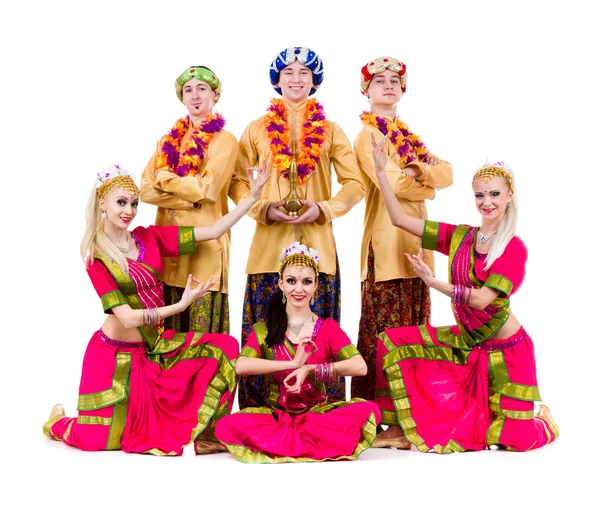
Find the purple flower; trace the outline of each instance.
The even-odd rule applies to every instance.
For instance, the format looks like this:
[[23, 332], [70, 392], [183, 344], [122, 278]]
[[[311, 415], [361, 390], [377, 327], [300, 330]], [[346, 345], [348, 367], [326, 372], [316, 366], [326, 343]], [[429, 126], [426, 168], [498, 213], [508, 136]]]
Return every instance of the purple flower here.
[[209, 121], [204, 122], [201, 127], [201, 130], [208, 133], [213, 133], [221, 131], [225, 125], [225, 120], [221, 117], [216, 117]]
[[298, 174], [302, 179], [310, 173], [310, 169], [309, 169], [307, 164], [300, 164], [297, 169], [298, 170]]
[[285, 129], [285, 126], [276, 124], [275, 122], [271, 122], [268, 126], [266, 130], [270, 132], [275, 131], [279, 133], [283, 133]]

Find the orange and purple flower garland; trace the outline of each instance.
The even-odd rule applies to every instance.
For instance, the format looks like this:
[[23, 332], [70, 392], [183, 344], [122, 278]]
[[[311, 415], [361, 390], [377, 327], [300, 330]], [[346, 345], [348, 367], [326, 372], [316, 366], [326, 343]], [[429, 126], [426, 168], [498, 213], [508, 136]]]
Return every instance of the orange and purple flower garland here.
[[394, 146], [401, 159], [401, 165], [404, 166], [412, 162], [417, 161], [426, 162], [430, 156], [428, 149], [418, 136], [411, 132], [406, 124], [398, 119], [395, 120], [395, 124], [384, 118], [369, 112], [363, 112], [360, 117], [363, 123], [371, 125], [377, 128], [383, 135], [390, 134], [390, 141]]
[[[299, 182], [303, 183], [316, 168], [320, 158], [320, 151], [325, 139], [325, 133], [326, 119], [322, 105], [313, 98], [307, 102], [300, 143], [301, 148], [297, 161], [297, 166]], [[292, 153], [289, 146], [290, 142], [290, 131], [285, 114], [285, 103], [279, 99], [273, 99], [267, 111], [266, 122], [266, 128], [270, 142], [273, 167], [285, 178], [289, 178], [289, 170], [292, 160]]]
[[164, 136], [159, 143], [159, 152], [156, 163], [156, 169], [166, 168], [181, 177], [197, 175], [199, 166], [205, 155], [206, 150], [215, 133], [220, 132], [225, 125], [225, 119], [218, 113], [208, 117], [201, 125], [192, 132], [186, 150], [180, 150], [182, 140], [190, 126], [190, 117], [187, 116], [177, 120], [170, 132]]

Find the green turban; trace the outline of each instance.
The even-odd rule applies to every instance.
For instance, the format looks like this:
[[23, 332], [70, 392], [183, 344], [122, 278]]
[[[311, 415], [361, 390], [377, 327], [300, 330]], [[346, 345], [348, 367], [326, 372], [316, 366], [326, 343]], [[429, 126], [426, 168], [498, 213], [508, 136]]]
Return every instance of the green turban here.
[[217, 95], [215, 102], [217, 102], [220, 96], [221, 90], [221, 82], [215, 74], [209, 68], [202, 66], [193, 66], [188, 68], [179, 76], [175, 82], [176, 94], [180, 101], [183, 102], [182, 95], [183, 85], [193, 78], [195, 78], [208, 84]]

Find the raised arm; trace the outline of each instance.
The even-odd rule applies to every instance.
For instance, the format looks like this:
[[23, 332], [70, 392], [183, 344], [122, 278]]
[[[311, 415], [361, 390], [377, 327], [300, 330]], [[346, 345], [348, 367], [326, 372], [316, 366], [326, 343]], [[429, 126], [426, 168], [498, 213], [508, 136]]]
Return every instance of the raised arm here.
[[382, 138], [379, 142], [376, 142], [375, 136], [371, 133], [371, 140], [373, 148], [373, 154], [376, 176], [385, 205], [393, 225], [417, 236], [422, 237], [424, 226], [424, 220], [410, 216], [406, 214], [397, 200], [387, 176], [385, 168], [387, 161], [387, 155], [384, 148], [386, 137]]
[[[262, 167], [249, 167], [246, 171], [250, 188], [250, 196], [243, 199], [236, 208], [221, 218], [209, 227], [194, 227], [194, 237], [196, 241], [203, 241], [220, 238], [223, 235], [245, 214], [251, 209], [260, 198], [261, 193], [264, 186], [270, 177], [270, 167], [265, 159]], [[255, 172], [257, 173], [254, 179]]]

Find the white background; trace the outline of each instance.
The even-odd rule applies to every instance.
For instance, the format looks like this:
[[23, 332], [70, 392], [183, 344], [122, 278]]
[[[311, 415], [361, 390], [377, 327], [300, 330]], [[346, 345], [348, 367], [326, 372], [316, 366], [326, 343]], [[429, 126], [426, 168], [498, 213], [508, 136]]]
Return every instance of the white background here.
[[[598, 28], [587, 2], [523, 2], [385, 2], [111, 2], [23, 2], [3, 8], [0, 113], [2, 148], [2, 329], [2, 474], [0, 505], [3, 515], [162, 515], [207, 514], [364, 515], [373, 514], [516, 515], [570, 510], [571, 515], [597, 515], [598, 457], [598, 347], [596, 301], [598, 262], [596, 233], [598, 194]], [[435, 153], [453, 164], [455, 183], [428, 203], [430, 219], [478, 224], [470, 187], [471, 175], [487, 156], [507, 161], [515, 171], [520, 202], [519, 234], [529, 248], [528, 275], [512, 306], [536, 344], [539, 388], [561, 427], [561, 438], [549, 447], [525, 454], [494, 451], [443, 456], [397, 451], [368, 450], [358, 461], [312, 465], [246, 466], [225, 454], [196, 458], [190, 449], [181, 458], [157, 458], [120, 453], [85, 453], [45, 439], [40, 429], [52, 405], [61, 401], [74, 416], [82, 357], [91, 333], [102, 325], [102, 310], [78, 256], [86, 202], [97, 168], [119, 162], [139, 178], [159, 139], [185, 111], [174, 94], [173, 81], [189, 65], [207, 65], [225, 84], [218, 109], [237, 138], [250, 121], [262, 115], [273, 95], [267, 69], [278, 51], [298, 44], [315, 49], [324, 61], [325, 79], [317, 97], [352, 142], [360, 129], [359, 113], [368, 107], [359, 91], [359, 70], [368, 59], [387, 54], [401, 58], [408, 67], [408, 89], [398, 113]], [[360, 237], [364, 207], [362, 202], [334, 224], [343, 279], [342, 327], [356, 340], [360, 306], [359, 273]], [[246, 259], [254, 223], [247, 217], [233, 229], [230, 299], [232, 333], [239, 339]], [[447, 298], [433, 294], [433, 324], [452, 323]], [[142, 204], [136, 224], [153, 224], [155, 207]], [[437, 276], [446, 276], [446, 260], [437, 256]]]

